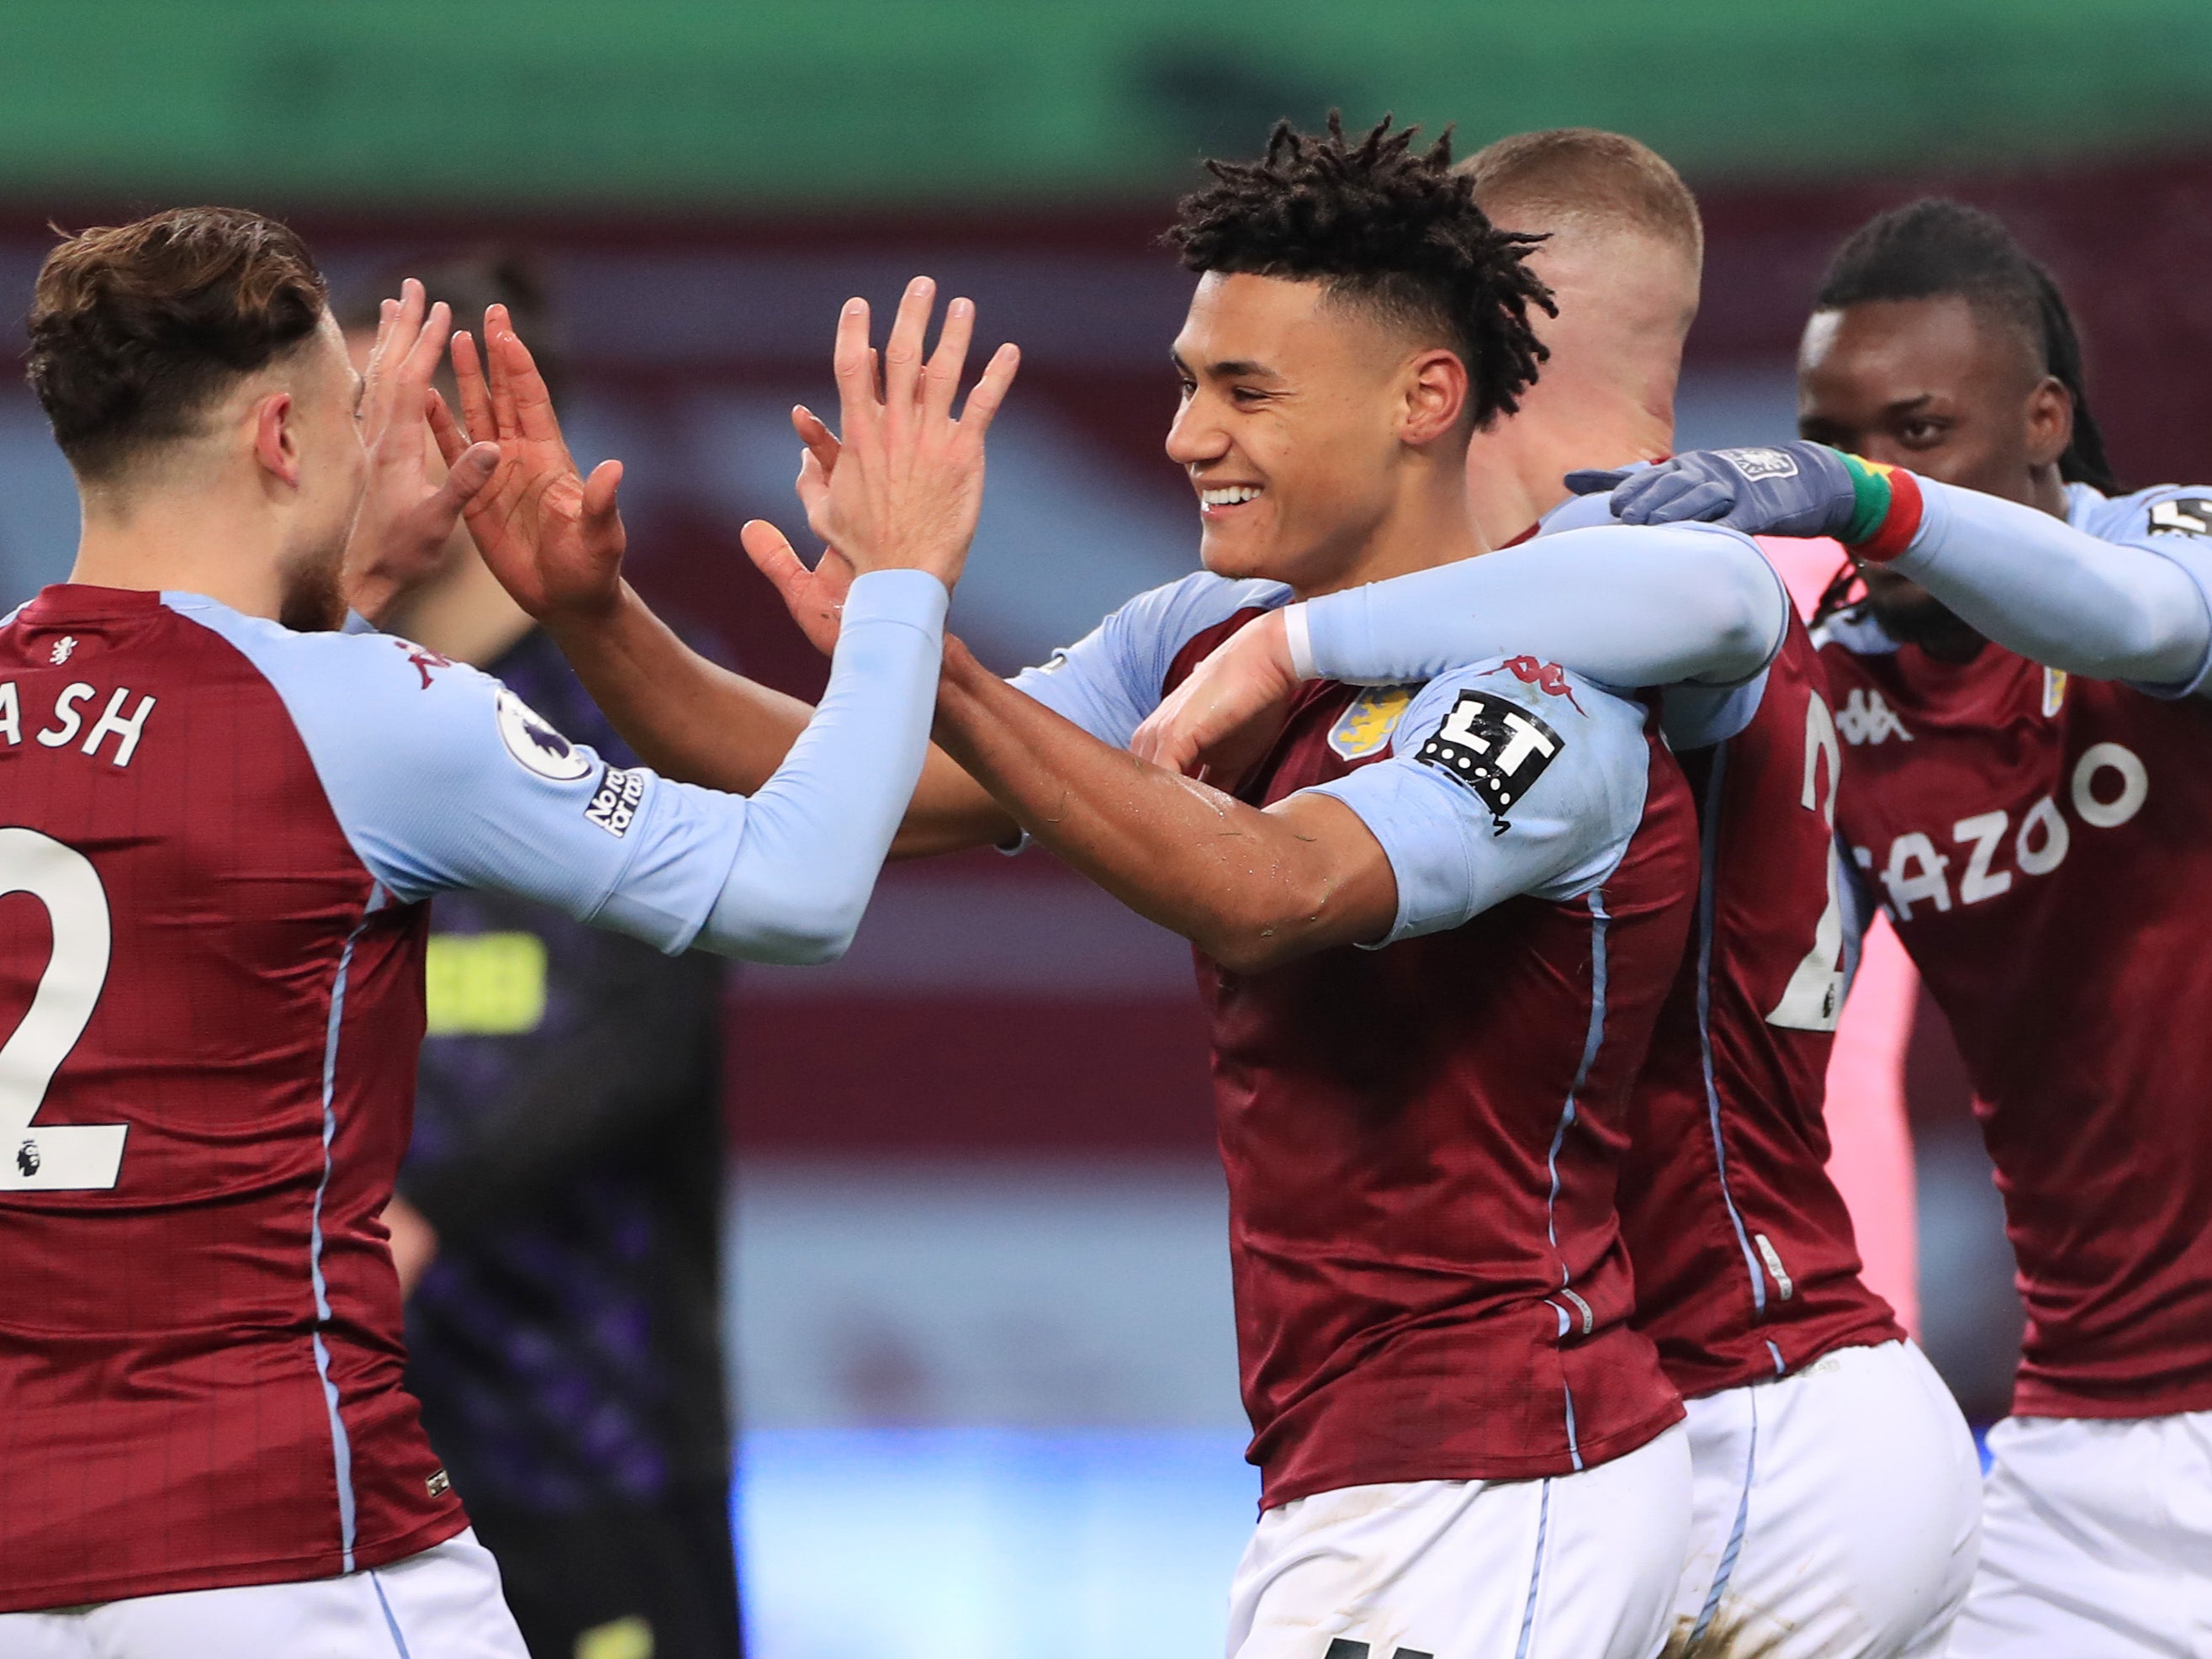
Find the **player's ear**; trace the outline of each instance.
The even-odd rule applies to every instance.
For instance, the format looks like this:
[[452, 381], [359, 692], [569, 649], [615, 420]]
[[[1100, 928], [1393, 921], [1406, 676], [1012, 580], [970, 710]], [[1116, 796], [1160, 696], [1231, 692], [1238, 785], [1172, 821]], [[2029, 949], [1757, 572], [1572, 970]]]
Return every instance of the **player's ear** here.
[[259, 399], [252, 408], [252, 450], [255, 460], [264, 472], [288, 486], [297, 487], [300, 476], [300, 444], [295, 428], [296, 407], [289, 392], [276, 392]]
[[2056, 465], [2071, 442], [2073, 428], [2073, 400], [2070, 393], [2056, 377], [2045, 375], [2029, 395], [2026, 410], [2028, 457], [2031, 465], [2040, 467]]
[[1407, 362], [1400, 436], [1408, 444], [1423, 447], [1453, 431], [1460, 423], [1468, 399], [1469, 387], [1466, 367], [1455, 353], [1440, 349], [1423, 352]]

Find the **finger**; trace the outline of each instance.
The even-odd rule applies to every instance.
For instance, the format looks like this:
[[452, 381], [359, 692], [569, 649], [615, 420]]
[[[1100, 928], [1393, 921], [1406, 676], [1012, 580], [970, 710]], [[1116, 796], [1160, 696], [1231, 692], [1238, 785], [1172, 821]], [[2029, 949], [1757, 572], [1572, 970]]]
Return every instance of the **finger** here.
[[1615, 517], [1626, 522], [1648, 523], [1650, 514], [1662, 510], [1694, 487], [1698, 479], [1670, 465], [1636, 472], [1613, 492], [1610, 507]]
[[1579, 496], [1613, 491], [1632, 474], [1629, 469], [1582, 469], [1565, 473], [1563, 482], [1571, 493]]
[[372, 431], [381, 430], [392, 419], [399, 400], [398, 384], [420, 333], [427, 303], [425, 289], [418, 279], [404, 279], [387, 341], [382, 371], [370, 387], [363, 417]]
[[911, 424], [916, 404], [926, 331], [933, 305], [935, 285], [927, 276], [917, 276], [910, 282], [902, 297], [884, 351], [884, 403], [892, 430], [902, 430]]
[[505, 307], [493, 306], [487, 310], [485, 327], [492, 415], [498, 439], [502, 443], [522, 436], [516, 409], [512, 361], [505, 343], [512, 335]]
[[842, 447], [836, 436], [812, 411], [803, 405], [797, 405], [791, 413], [794, 429], [826, 477], [834, 471]]
[[442, 459], [450, 469], [470, 447], [470, 441], [438, 391], [433, 386], [426, 393], [426, 415]]
[[975, 386], [969, 392], [960, 418], [960, 425], [980, 440], [988, 428], [1013, 381], [1020, 364], [1019, 349], [1009, 343], [998, 348]]
[[516, 416], [522, 435], [528, 440], [565, 447], [558, 420], [546, 383], [526, 343], [511, 331], [501, 337], [508, 365]]
[[362, 372], [364, 380], [373, 387], [377, 385], [386, 360], [388, 344], [398, 303], [394, 298], [386, 298], [379, 303], [379, 321], [369, 357]]
[[811, 574], [781, 530], [764, 520], [753, 520], [741, 526], [740, 541], [750, 560], [775, 589], [788, 608], [797, 605]]
[[923, 378], [922, 406], [925, 416], [932, 420], [949, 420], [973, 334], [975, 308], [971, 300], [962, 297], [952, 300], [939, 335], [936, 351], [932, 355]]
[[454, 334], [450, 346], [463, 423], [469, 436], [474, 441], [495, 441], [498, 435], [483, 363], [474, 337], [465, 331]]
[[469, 445], [452, 460], [446, 481], [430, 498], [427, 509], [450, 522], [457, 519], [471, 501], [489, 483], [501, 459], [500, 447], [493, 442]]
[[1721, 518], [1735, 503], [1735, 492], [1719, 481], [1707, 479], [1686, 483], [1682, 487], [1663, 492], [1656, 489], [1634, 504], [1633, 512], [1625, 509], [1620, 515], [1624, 522], [1640, 525], [1702, 521]]
[[840, 313], [832, 362], [840, 397], [841, 429], [848, 442], [877, 431], [882, 414], [875, 387], [874, 353], [869, 344], [870, 313], [866, 301], [858, 298], [848, 301]]
[[439, 301], [430, 307], [414, 343], [400, 367], [400, 380], [409, 386], [428, 386], [443, 355], [452, 331], [452, 312], [446, 302]]
[[795, 489], [804, 509], [811, 521], [819, 506], [826, 500], [829, 490], [829, 476], [812, 450], [803, 453], [800, 470], [795, 483]]
[[582, 495], [582, 511], [586, 522], [600, 528], [618, 524], [617, 489], [625, 468], [620, 460], [610, 459], [598, 465], [585, 483]]

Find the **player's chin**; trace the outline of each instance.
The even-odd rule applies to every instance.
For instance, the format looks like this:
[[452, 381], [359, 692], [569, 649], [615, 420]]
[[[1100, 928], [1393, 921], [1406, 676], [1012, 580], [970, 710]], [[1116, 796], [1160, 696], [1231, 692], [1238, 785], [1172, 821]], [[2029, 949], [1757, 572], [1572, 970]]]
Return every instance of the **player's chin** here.
[[1270, 579], [1273, 544], [1271, 539], [1254, 535], [1246, 527], [1218, 526], [1210, 523], [1203, 524], [1200, 552], [1202, 564], [1208, 572], [1228, 580]]

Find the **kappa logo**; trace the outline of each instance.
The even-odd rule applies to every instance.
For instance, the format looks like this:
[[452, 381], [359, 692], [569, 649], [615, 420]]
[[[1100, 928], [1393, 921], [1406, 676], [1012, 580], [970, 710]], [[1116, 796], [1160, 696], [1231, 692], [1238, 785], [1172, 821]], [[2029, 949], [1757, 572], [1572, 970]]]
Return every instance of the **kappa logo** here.
[[584, 813], [587, 820], [619, 839], [627, 836], [645, 791], [645, 774], [640, 770], [608, 767]]
[[1785, 451], [1771, 447], [1747, 447], [1725, 450], [1718, 452], [1746, 480], [1755, 481], [1762, 479], [1796, 477], [1799, 471], [1796, 459]]
[[1510, 658], [1498, 667], [1485, 672], [1488, 675], [1510, 671], [1522, 683], [1533, 685], [1551, 696], [1565, 696], [1578, 713], [1583, 712], [1565, 676], [1565, 671], [1556, 663], [1544, 662], [1526, 654]]
[[2178, 533], [2200, 537], [2212, 537], [2212, 500], [2200, 497], [2183, 497], [2154, 502], [2148, 509], [2148, 528], [2151, 533]]
[[421, 689], [427, 691], [432, 686], [432, 670], [450, 668], [454, 665], [452, 659], [407, 641], [394, 639], [391, 642], [405, 653], [409, 663], [416, 667], [421, 677]]
[[1401, 685], [1367, 688], [1351, 703], [1328, 732], [1328, 741], [1332, 750], [1345, 760], [1358, 760], [1376, 753], [1388, 745], [1414, 695], [1414, 687]]
[[511, 756], [527, 770], [553, 782], [570, 782], [586, 776], [593, 762], [512, 692], [502, 687], [496, 695], [495, 716], [501, 736]]
[[1510, 827], [1506, 815], [1528, 793], [1565, 745], [1557, 732], [1534, 714], [1505, 699], [1474, 690], [1464, 690], [1437, 732], [1420, 748], [1414, 758], [1441, 771], [1476, 795], [1492, 812], [1498, 835]]
[[1834, 718], [1837, 728], [1846, 742], [1855, 746], [1878, 744], [1893, 735], [1907, 743], [1914, 740], [1893, 710], [1890, 708], [1880, 692], [1855, 687]]

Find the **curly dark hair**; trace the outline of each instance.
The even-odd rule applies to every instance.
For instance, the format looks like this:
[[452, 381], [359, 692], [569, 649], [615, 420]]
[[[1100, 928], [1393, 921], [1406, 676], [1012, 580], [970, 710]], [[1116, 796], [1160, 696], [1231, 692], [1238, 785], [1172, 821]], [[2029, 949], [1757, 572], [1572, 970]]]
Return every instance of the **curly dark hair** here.
[[2047, 372], [2065, 387], [2073, 403], [2073, 437], [2058, 465], [2064, 481], [2087, 483], [2106, 495], [2121, 493], [2086, 394], [2082, 349], [2070, 311], [2051, 274], [2021, 246], [2002, 221], [1983, 210], [1943, 198], [1924, 198], [1873, 218], [1851, 234], [1834, 256], [1814, 301], [1816, 310], [1838, 310], [1869, 301], [1914, 300], [1954, 295], [1966, 299], [1978, 312], [2015, 330]]
[[93, 228], [69, 237], [51, 252], [39, 274], [29, 317], [27, 377], [50, 420], [57, 441], [81, 477], [95, 482], [113, 475], [143, 447], [188, 435], [204, 410], [240, 377], [258, 370], [313, 333], [325, 311], [326, 286], [303, 241], [289, 228], [264, 216], [235, 208], [176, 209], [121, 227]]
[[1324, 133], [1301, 133], [1288, 121], [1279, 122], [1259, 162], [1206, 161], [1216, 182], [1181, 199], [1175, 224], [1164, 238], [1190, 270], [1322, 281], [1332, 295], [1361, 303], [1394, 323], [1437, 337], [1462, 359], [1469, 376], [1471, 414], [1478, 428], [1513, 411], [1547, 354], [1528, 320], [1531, 307], [1557, 315], [1551, 292], [1523, 261], [1543, 236], [1498, 230], [1475, 203], [1472, 180], [1452, 171], [1450, 128], [1424, 152], [1413, 147], [1418, 126], [1393, 132], [1390, 116], [1358, 139], [1347, 139], [1340, 115], [1332, 112]]

